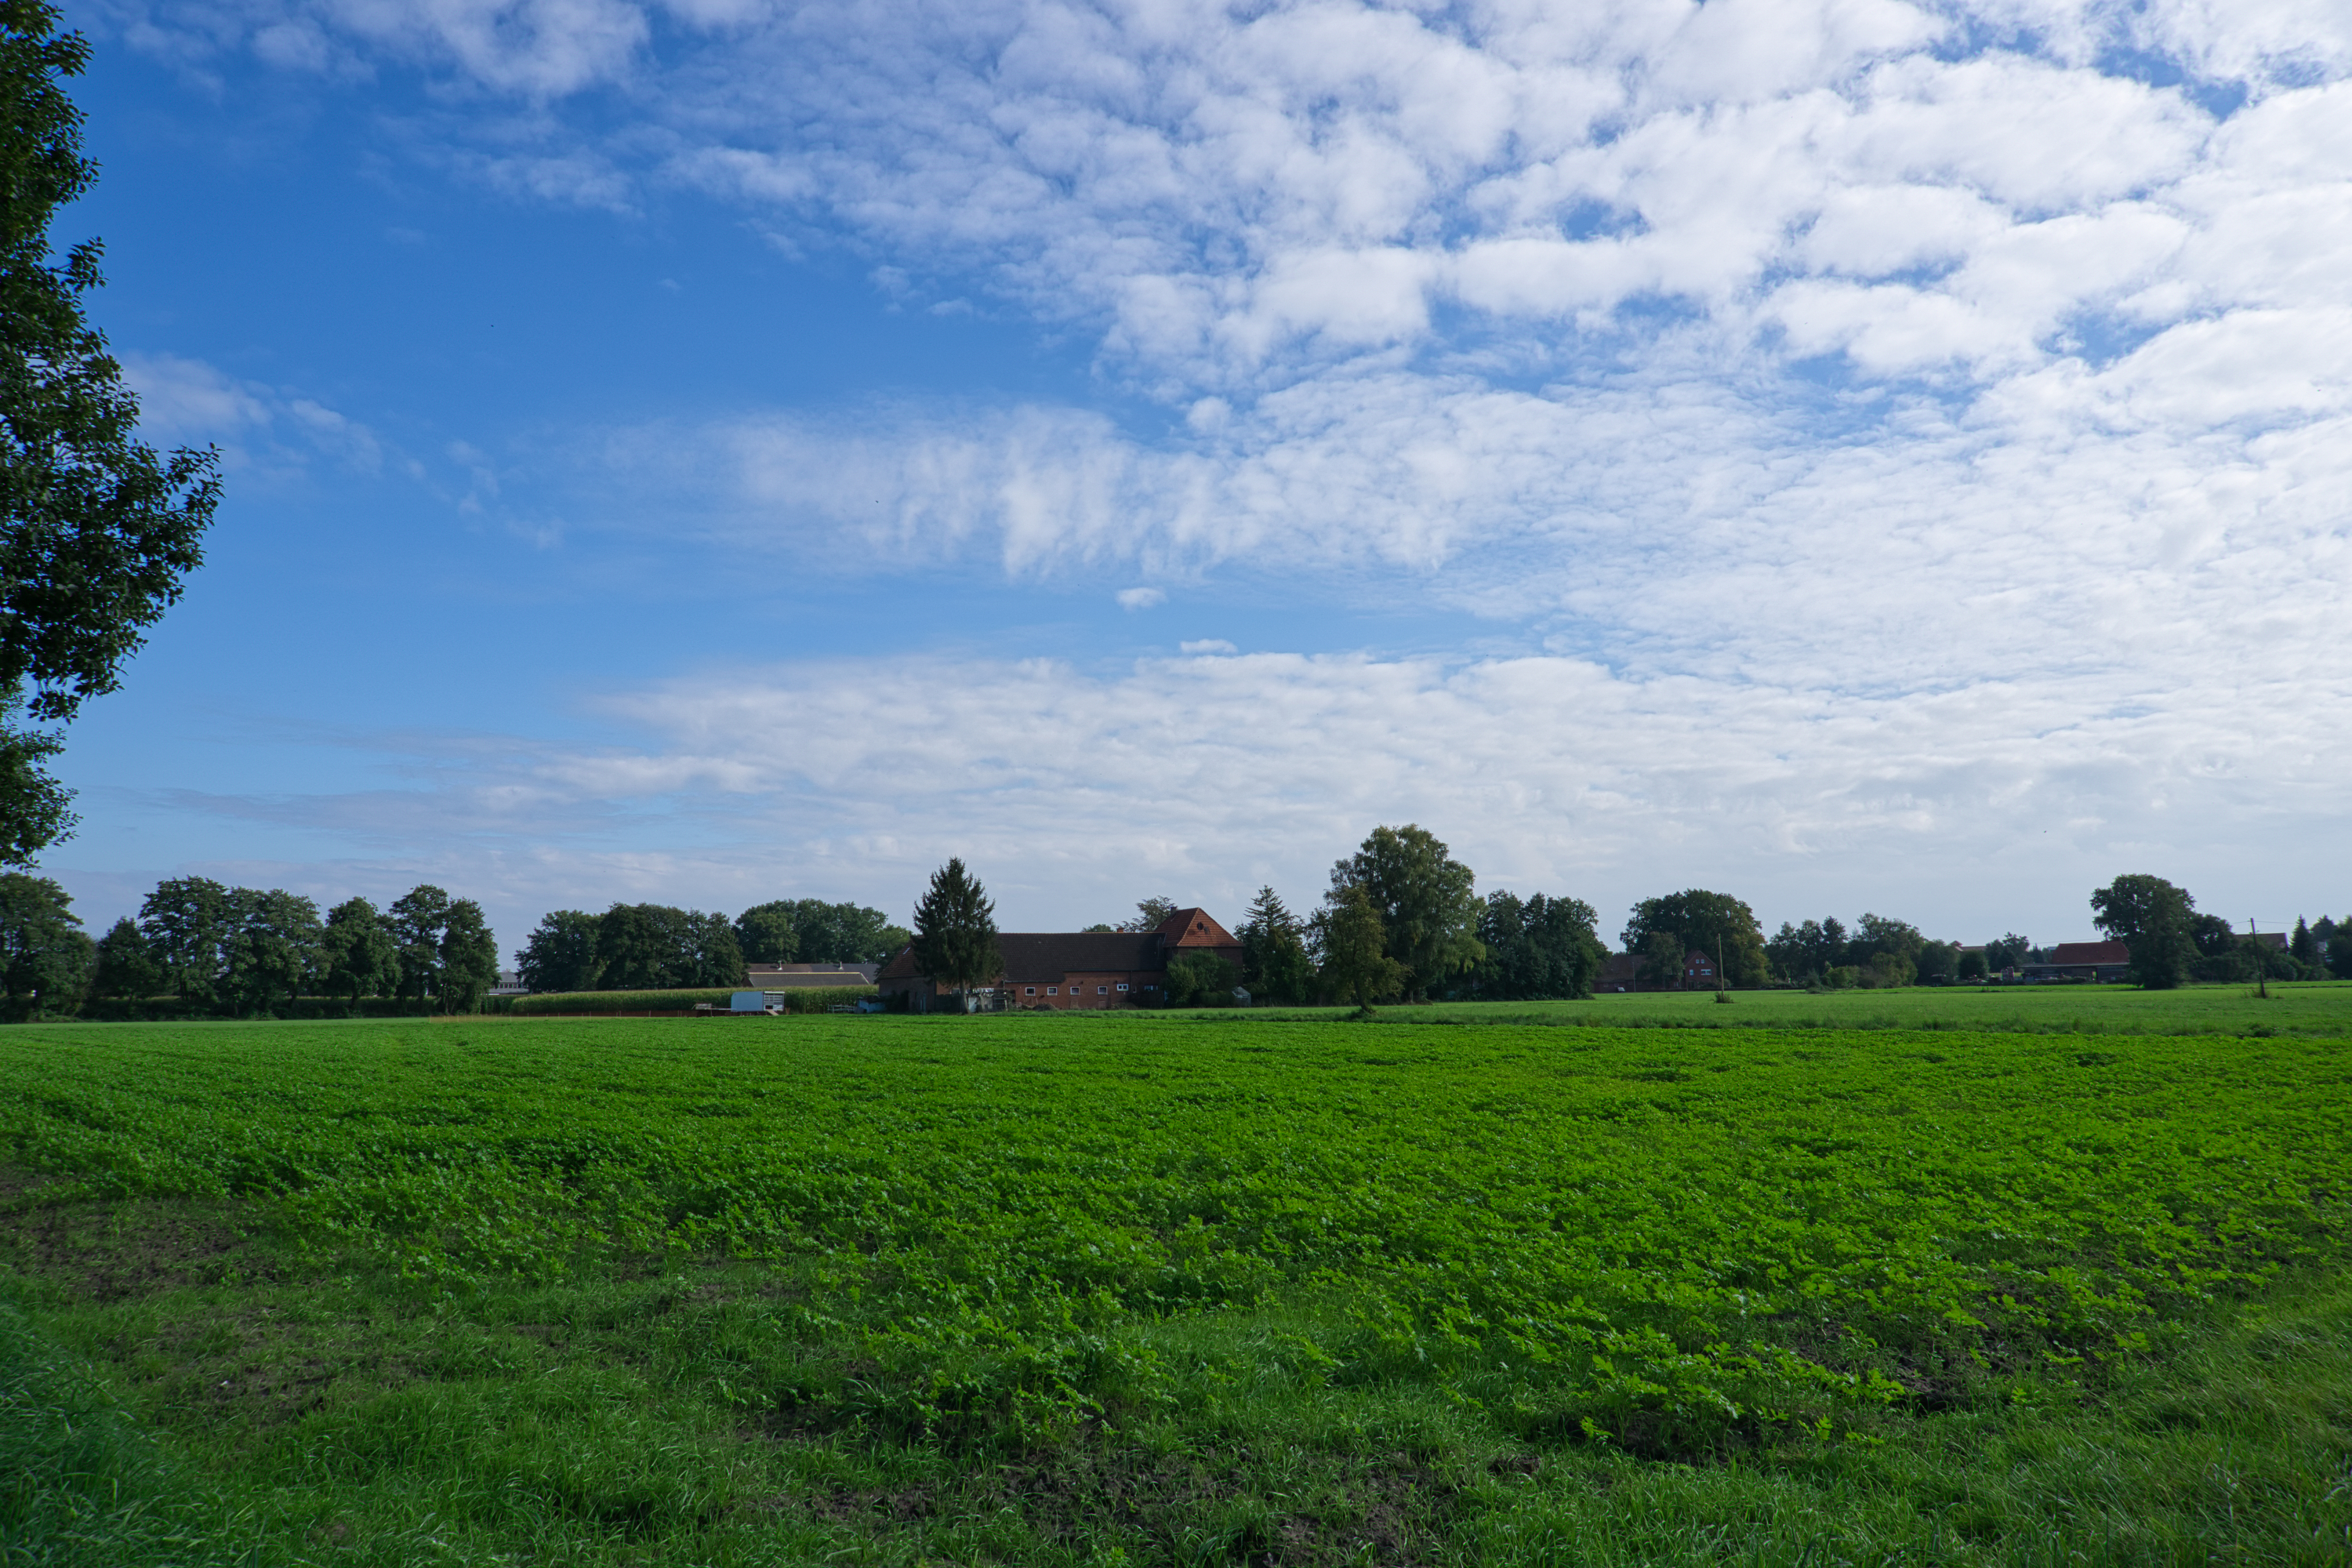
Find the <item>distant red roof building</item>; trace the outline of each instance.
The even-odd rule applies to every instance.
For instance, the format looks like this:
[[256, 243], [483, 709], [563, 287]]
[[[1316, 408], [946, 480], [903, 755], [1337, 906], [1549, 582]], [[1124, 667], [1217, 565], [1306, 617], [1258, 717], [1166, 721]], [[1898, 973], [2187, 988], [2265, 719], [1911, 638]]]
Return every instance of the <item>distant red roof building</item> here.
[[[1171, 959], [1194, 952], [1211, 953], [1240, 966], [1243, 945], [1201, 909], [1177, 910], [1150, 932], [1000, 933], [997, 942], [1003, 970], [997, 982], [972, 994], [983, 1011], [1013, 1007], [1091, 1010], [1158, 1004]], [[919, 973], [909, 945], [883, 967], [877, 980], [887, 1004], [918, 1012], [937, 1011], [953, 989], [927, 980]]]
[[2101, 983], [2125, 980], [2128, 973], [2130, 960], [2128, 945], [2121, 942], [2063, 942], [2052, 949], [2047, 960], [2021, 966], [2020, 975], [2026, 980], [2088, 980]]

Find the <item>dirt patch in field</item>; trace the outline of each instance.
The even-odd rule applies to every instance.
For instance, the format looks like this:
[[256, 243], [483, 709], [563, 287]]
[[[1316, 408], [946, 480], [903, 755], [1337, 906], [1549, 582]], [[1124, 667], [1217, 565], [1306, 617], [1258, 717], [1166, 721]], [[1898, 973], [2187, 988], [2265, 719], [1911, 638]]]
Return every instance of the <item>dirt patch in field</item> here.
[[68, 1190], [43, 1177], [12, 1170], [0, 1171], [0, 1259], [21, 1272], [66, 1283], [84, 1299], [104, 1303], [214, 1284], [274, 1279], [275, 1264], [254, 1242], [252, 1217], [229, 1205], [145, 1200], [44, 1199], [45, 1192]]
[[1277, 1475], [1257, 1476], [1251, 1454], [1166, 1457], [1106, 1438], [976, 1470], [961, 1485], [845, 1489], [803, 1497], [797, 1505], [827, 1522], [882, 1531], [1016, 1512], [1045, 1544], [1080, 1553], [1116, 1543], [1139, 1563], [1214, 1563], [1261, 1568], [1311, 1568], [1341, 1563], [1411, 1564], [1432, 1561], [1460, 1510], [1461, 1484], [1402, 1452], [1381, 1456], [1283, 1455]]

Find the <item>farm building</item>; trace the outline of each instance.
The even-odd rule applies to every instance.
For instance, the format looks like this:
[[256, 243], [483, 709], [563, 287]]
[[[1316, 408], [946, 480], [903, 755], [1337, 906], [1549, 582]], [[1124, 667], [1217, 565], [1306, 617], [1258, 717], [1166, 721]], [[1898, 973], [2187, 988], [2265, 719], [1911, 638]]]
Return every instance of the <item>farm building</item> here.
[[1716, 986], [1716, 964], [1713, 957], [1693, 949], [1687, 951], [1682, 964], [1680, 979], [1671, 988], [1643, 980], [1643, 959], [1633, 953], [1609, 953], [1595, 982], [1596, 992], [1636, 992], [1645, 990], [1702, 988], [1713, 990]]
[[[1151, 931], [1028, 933], [1000, 933], [997, 942], [1003, 973], [993, 984], [975, 989], [976, 1005], [984, 1011], [1013, 1008], [1092, 1009], [1153, 1005], [1160, 1001], [1170, 961], [1182, 955], [1203, 952], [1241, 966], [1242, 944], [1204, 911], [1194, 908], [1176, 910]], [[880, 971], [878, 981], [885, 1001], [893, 1007], [925, 1013], [953, 1007], [953, 988], [930, 982], [919, 973], [910, 946], [903, 949]]]
[[2113, 983], [2126, 979], [2130, 963], [2128, 949], [2124, 942], [2062, 942], [2052, 950], [2048, 961], [2023, 964], [2018, 973], [2027, 981], [2085, 980]]

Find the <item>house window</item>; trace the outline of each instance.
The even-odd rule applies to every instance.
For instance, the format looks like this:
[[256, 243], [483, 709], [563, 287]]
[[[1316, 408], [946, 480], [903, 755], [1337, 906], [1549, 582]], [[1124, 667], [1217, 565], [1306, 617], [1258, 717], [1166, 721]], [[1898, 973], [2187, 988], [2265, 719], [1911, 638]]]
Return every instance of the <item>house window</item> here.
[[1033, 996], [1036, 994], [1036, 988], [1034, 985], [1024, 987], [1024, 994]]
[[1116, 987], [1117, 991], [1123, 993], [1129, 991], [1129, 984], [1125, 983], [1118, 983]]
[[1057, 994], [1056, 987], [1049, 984], [1046, 988], [1046, 994], [1050, 996]]
[[1098, 995], [1108, 994], [1108, 987], [1104, 985], [1097, 985], [1095, 993]]

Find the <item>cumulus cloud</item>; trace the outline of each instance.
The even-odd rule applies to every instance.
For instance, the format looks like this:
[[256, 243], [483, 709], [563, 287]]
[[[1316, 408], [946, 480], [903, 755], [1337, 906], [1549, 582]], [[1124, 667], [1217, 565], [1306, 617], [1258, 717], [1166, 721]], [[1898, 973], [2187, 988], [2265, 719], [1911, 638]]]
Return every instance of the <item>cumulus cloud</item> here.
[[[1119, 835], [1137, 864], [1179, 866], [1196, 844], [1280, 847], [1418, 814], [1547, 878], [1689, 857], [1950, 855], [1989, 819], [2133, 856], [2318, 805], [2343, 750], [2317, 719], [2347, 698], [2333, 646], [2352, 570], [2352, 30], [2339, 9], [2288, 4], [1661, 0], [1564, 6], [1498, 0], [1427, 10], [1356, 4], [1083, 5], [1066, 0], [633, 5], [622, 0], [469, 0], [389, 9], [368, 0], [212, 0], [124, 14], [134, 38], [196, 59], [243, 47], [298, 73], [422, 62], [452, 89], [448, 137], [517, 198], [628, 209], [660, 189], [736, 205], [771, 232], [856, 249], [908, 300], [982, 298], [1092, 342], [1123, 405], [760, 410], [602, 436], [594, 480], [629, 502], [650, 492], [739, 545], [856, 538], [842, 559], [985, 560], [1013, 579], [1183, 582], [1256, 573], [1299, 595], [1425, 596], [1496, 619], [1562, 657], [1443, 663], [1264, 655], [1184, 658], [1110, 679], [1048, 666], [940, 671], [893, 662], [746, 679], [731, 695], [668, 694], [638, 714], [667, 743], [562, 763], [551, 788], [790, 805], [884, 864], [952, 828], [1009, 859]], [[259, 393], [184, 376], [186, 416], [254, 426]], [[890, 695], [903, 725], [815, 721], [834, 689]]]

